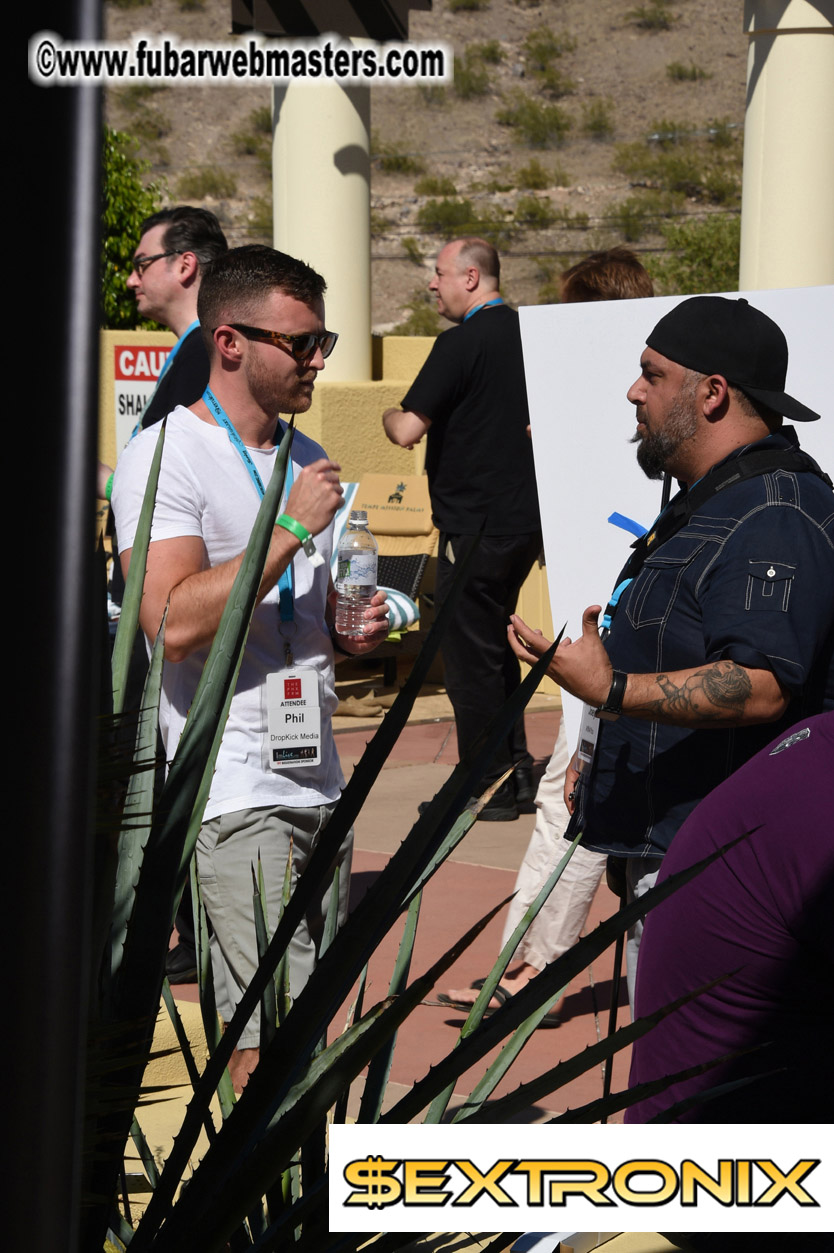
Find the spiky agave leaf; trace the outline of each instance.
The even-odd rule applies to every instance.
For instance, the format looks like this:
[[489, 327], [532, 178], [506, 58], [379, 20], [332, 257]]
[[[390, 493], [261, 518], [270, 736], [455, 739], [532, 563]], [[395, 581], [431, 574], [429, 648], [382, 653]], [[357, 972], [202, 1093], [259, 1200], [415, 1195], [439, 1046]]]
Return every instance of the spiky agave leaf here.
[[113, 713], [118, 714], [123, 710], [130, 662], [139, 623], [139, 615], [143, 592], [145, 570], [157, 487], [164, 446], [167, 418], [159, 424], [159, 434], [150, 469], [131, 554], [130, 568], [126, 582], [112, 656]]
[[[323, 1121], [328, 1110], [344, 1089], [426, 995], [435, 982], [469, 946], [501, 908], [493, 908], [426, 972], [397, 997], [381, 1002], [350, 1030], [317, 1055], [286, 1093], [282, 1104], [241, 1141], [236, 1122], [245, 1123], [247, 1113], [261, 1113], [272, 1106], [270, 1098], [281, 1062], [275, 1047], [281, 1034], [253, 1072], [232, 1117], [226, 1122], [200, 1165], [188, 1189], [182, 1193], [153, 1242], [154, 1253], [180, 1249], [185, 1235], [203, 1253], [221, 1252], [230, 1233], [282, 1169], [286, 1168], [297, 1148]], [[152, 1233], [144, 1234], [141, 1221], [135, 1237], [137, 1251], [145, 1246]], [[202, 1174], [201, 1186], [193, 1186]]]
[[[191, 855], [183, 851], [187, 835], [195, 831], [195, 804], [207, 793], [240, 664], [282, 492], [292, 439], [291, 424], [277, 453], [275, 466], [202, 674], [147, 840], [120, 968], [111, 984], [109, 1011], [115, 1021], [138, 1023], [137, 1053], [148, 1058], [162, 983], [169, 931]], [[120, 1160], [114, 1155], [91, 1161], [87, 1193], [102, 1199], [88, 1211], [83, 1240], [101, 1242], [110, 1197], [115, 1194]], [[119, 1103], [95, 1135], [126, 1140], [132, 1116]], [[125, 1062], [119, 1072], [118, 1085], [139, 1092], [144, 1061]], [[134, 546], [128, 580], [141, 591], [144, 580], [144, 562]]]
[[[268, 1068], [273, 1075], [272, 1087], [262, 1090], [258, 1107], [247, 1101], [252, 1079], [235, 1110], [236, 1141], [226, 1136], [226, 1153], [233, 1155], [262, 1132], [272, 1114], [308, 1063], [313, 1048], [369, 956], [403, 908], [403, 904], [446, 837], [457, 814], [490, 760], [499, 742], [522, 711], [549, 664], [555, 644], [540, 659], [486, 730], [474, 759], [459, 764], [348, 919], [339, 936], [339, 943], [323, 956], [255, 1073], [255, 1078], [264, 1071], [267, 1059], [275, 1063]], [[330, 868], [335, 845], [330, 842], [331, 828], [341, 813], [347, 795], [365, 761], [366, 751], [299, 881], [272, 938], [265, 960], [254, 974], [214, 1054], [210, 1058], [143, 1220], [146, 1232], [160, 1224], [193, 1149], [200, 1126], [199, 1109], [208, 1102], [243, 1027], [258, 1004], [260, 993], [298, 924], [312, 892], [304, 890], [315, 866]], [[361, 795], [373, 780], [364, 777], [359, 787]]]
[[[253, 868], [253, 909], [258, 959], [262, 960], [268, 946], [269, 926], [267, 907], [266, 890], [263, 875], [263, 866], [259, 857], [257, 868]], [[275, 1034], [277, 1018], [277, 1001], [274, 981], [268, 981], [265, 986], [261, 999], [260, 1010], [260, 1048], [264, 1051]]]
[[[257, 1005], [263, 987], [285, 953], [295, 930], [333, 862], [332, 849], [338, 848], [351, 826], [409, 715], [436, 653], [446, 625], [454, 613], [477, 546], [477, 537], [460, 561], [450, 593], [435, 621], [407, 680], [373, 738], [343, 793], [340, 803], [286, 904], [264, 960], [252, 980], [223, 1036], [216, 1040], [195, 1099], [207, 1108], [213, 1093], [223, 1082], [229, 1060], [240, 1033]], [[146, 1211], [146, 1225], [170, 1203], [199, 1133], [199, 1116], [195, 1108], [189, 1110], [164, 1170], [160, 1191]], [[215, 1037], [216, 1027], [207, 1022], [206, 1032], [209, 1042]]]
[[[552, 962], [523, 988], [480, 1024], [476, 1030], [430, 1070], [394, 1107], [381, 1117], [380, 1122], [403, 1123], [415, 1117], [449, 1084], [482, 1058], [507, 1035], [521, 1026], [563, 987], [609, 947], [619, 934], [645, 913], [699, 874], [727, 850], [721, 849], [669, 878], [604, 921], [566, 953]], [[585, 1063], [591, 1049], [565, 1063], [566, 1082], [596, 1062]], [[609, 1042], [592, 1047], [600, 1052], [593, 1055], [597, 1061], [610, 1054]], [[625, 1027], [614, 1037], [628, 1043]]]
[[[167, 938], [193, 849], [184, 849], [186, 833], [195, 832], [194, 812], [198, 799], [206, 797], [235, 684], [282, 491], [292, 435], [292, 427], [283, 439], [244, 557], [236, 577], [200, 679], [154, 817], [152, 832], [146, 848], [134, 910], [134, 923], [128, 934], [115, 1008], [129, 1014], [134, 1005], [145, 1007], [158, 997]], [[146, 974], [149, 966], [157, 969], [157, 978], [149, 981]], [[149, 982], [159, 984], [149, 994]]]
[[[407, 976], [416, 935], [417, 921], [423, 886], [461, 841], [474, 823], [479, 812], [510, 774], [511, 770], [500, 777], [480, 796], [475, 804], [466, 807], [416, 880], [409, 897], [406, 924], [389, 990], [391, 994], [397, 992]], [[376, 1122], [380, 1116], [384, 1093], [391, 1067], [396, 1036], [374, 1060], [369, 1069], [358, 1117], [358, 1122]]]
[[[200, 1011], [209, 1054], [215, 1050], [221, 1038], [221, 1031], [216, 1006], [210, 951], [207, 916], [203, 902], [194, 858], [190, 867], [192, 899], [195, 923], [194, 927], [196, 944]], [[225, 1069], [218, 1083], [217, 1093], [222, 1119], [227, 1118], [235, 1104], [235, 1096], [229, 1071]]]
[[110, 977], [116, 976], [120, 966], [134, 902], [145, 847], [150, 834], [153, 810], [155, 759], [158, 725], [158, 713], [162, 678], [165, 625], [167, 614], [167, 606], [153, 647], [139, 712], [133, 756], [134, 769], [128, 784], [118, 842], [118, 862], [114, 888], [113, 915], [110, 939]]
[[[371, 1060], [363, 1090], [357, 1123], [373, 1123], [378, 1120], [393, 1060], [393, 1054], [397, 1036], [396, 1032]], [[399, 995], [406, 987], [415, 942], [422, 892], [418, 891], [412, 898], [408, 908], [403, 932], [389, 986], [389, 996]]]
[[[602, 1064], [652, 1030], [655, 1025], [690, 1001], [695, 999], [720, 980], [713, 980], [709, 984], [683, 995], [670, 1005], [624, 1026], [612, 1035], [586, 1047], [581, 1053], [565, 1060], [493, 1102], [481, 1103], [471, 1110], [466, 1102], [460, 1112], [459, 1122], [484, 1122], [503, 1121], [519, 1111], [528, 1109], [539, 1100], [567, 1084], [592, 1067]], [[628, 1106], [650, 1092], [634, 1088], [631, 1092], [620, 1093], [594, 1100], [582, 1107], [562, 1113], [549, 1120], [553, 1123], [590, 1123]], [[659, 1085], [652, 1091], [659, 1091], [682, 1076], [676, 1075], [665, 1081], [654, 1081]]]
[[[581, 838], [580, 832], [569, 845], [567, 851], [552, 872], [504, 945], [494, 966], [484, 982], [482, 989], [461, 1031], [461, 1039], [466, 1038], [482, 1019], [491, 998], [505, 972], [518, 944], [559, 880]], [[554, 996], [547, 1000], [517, 1029], [471, 1092], [466, 1104], [467, 1109], [478, 1108], [490, 1095], [562, 993], [561, 988]], [[452, 1084], [431, 1104], [425, 1122], [439, 1122], [447, 1107], [454, 1088]], [[462, 1114], [457, 1110], [451, 1121], [458, 1121]]]

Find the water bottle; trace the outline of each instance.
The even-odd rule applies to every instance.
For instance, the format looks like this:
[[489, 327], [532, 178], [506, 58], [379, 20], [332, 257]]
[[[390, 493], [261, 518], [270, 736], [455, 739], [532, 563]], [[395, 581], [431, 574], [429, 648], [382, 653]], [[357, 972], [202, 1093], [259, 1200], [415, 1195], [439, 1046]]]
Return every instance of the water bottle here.
[[346, 636], [362, 636], [365, 630], [364, 612], [377, 590], [378, 544], [368, 527], [366, 510], [353, 510], [338, 546], [338, 568], [336, 584], [337, 596], [335, 627], [337, 633]]

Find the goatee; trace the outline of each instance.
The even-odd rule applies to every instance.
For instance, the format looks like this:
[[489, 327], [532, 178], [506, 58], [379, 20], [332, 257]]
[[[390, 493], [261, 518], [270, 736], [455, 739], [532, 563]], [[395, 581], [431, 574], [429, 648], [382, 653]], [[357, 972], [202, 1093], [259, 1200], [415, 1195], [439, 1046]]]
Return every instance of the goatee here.
[[638, 464], [648, 478], [654, 480], [662, 479], [664, 475], [664, 467], [667, 454], [667, 450], [661, 434], [648, 434], [644, 436], [636, 432], [629, 441], [633, 444], [638, 444], [636, 456]]
[[642, 407], [638, 411], [638, 420], [643, 422], [645, 433], [636, 432], [630, 441], [637, 444], [637, 463], [649, 479], [660, 480], [666, 472], [677, 474], [674, 459], [680, 448], [697, 433], [697, 415], [694, 401], [697, 379], [692, 383], [684, 383], [667, 413], [662, 429], [652, 432], [648, 427]]

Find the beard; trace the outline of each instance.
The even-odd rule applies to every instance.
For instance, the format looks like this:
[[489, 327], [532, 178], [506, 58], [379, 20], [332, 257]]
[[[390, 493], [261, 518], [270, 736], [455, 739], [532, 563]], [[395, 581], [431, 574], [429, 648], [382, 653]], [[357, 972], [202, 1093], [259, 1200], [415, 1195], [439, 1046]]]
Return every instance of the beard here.
[[308, 384], [315, 382], [317, 371], [299, 363], [281, 374], [266, 365], [252, 353], [246, 361], [246, 376], [250, 394], [257, 404], [269, 415], [305, 413], [312, 405], [312, 391]]
[[[657, 431], [646, 430], [645, 435], [636, 431], [630, 442], [638, 444], [636, 456], [638, 464], [649, 479], [660, 480], [666, 472], [675, 472], [671, 461], [682, 445], [695, 435], [697, 427], [697, 416], [693, 402], [695, 389], [684, 384], [670, 408], [662, 429]], [[642, 420], [642, 406], [638, 411], [638, 420]]]

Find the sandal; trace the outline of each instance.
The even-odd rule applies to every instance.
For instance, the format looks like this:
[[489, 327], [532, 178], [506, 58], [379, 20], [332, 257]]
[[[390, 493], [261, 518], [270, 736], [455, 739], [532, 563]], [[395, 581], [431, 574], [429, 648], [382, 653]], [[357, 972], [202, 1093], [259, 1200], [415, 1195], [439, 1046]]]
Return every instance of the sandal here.
[[[437, 999], [441, 1004], [451, 1007], [467, 1014], [472, 1010], [472, 1004], [454, 999], [442, 992], [437, 994]], [[561, 1016], [558, 1005], [545, 1014], [538, 1027], [553, 1028], [561, 1026]], [[504, 985], [499, 983], [494, 990], [492, 995], [499, 1003], [499, 1008], [511, 1000], [514, 994]], [[480, 979], [473, 982], [470, 987], [480, 993], [487, 979]], [[488, 1007], [484, 1013], [484, 1018], [494, 1013], [497, 1009]]]

